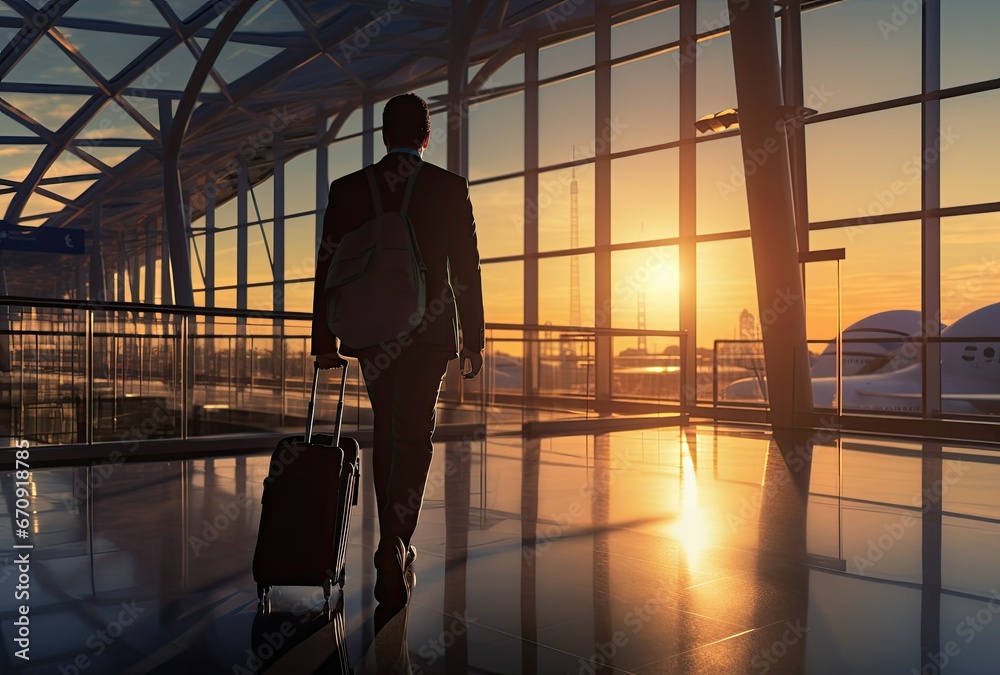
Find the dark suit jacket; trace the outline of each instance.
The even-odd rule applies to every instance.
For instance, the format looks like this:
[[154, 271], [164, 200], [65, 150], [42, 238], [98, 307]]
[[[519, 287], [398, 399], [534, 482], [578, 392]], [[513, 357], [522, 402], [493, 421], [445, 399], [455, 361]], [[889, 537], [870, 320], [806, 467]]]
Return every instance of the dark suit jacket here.
[[[458, 322], [460, 318], [465, 347], [482, 350], [484, 343], [484, 316], [480, 262], [475, 224], [467, 179], [407, 153], [390, 153], [374, 165], [384, 211], [398, 210], [401, 205], [407, 177], [417, 163], [422, 164], [412, 194], [408, 212], [426, 268], [427, 311], [424, 320], [410, 335], [414, 343], [437, 345], [450, 352], [452, 359], [458, 356]], [[337, 343], [327, 324], [324, 287], [333, 251], [343, 236], [376, 216], [365, 171], [361, 169], [331, 183], [329, 200], [324, 219], [323, 236], [318, 249], [314, 294], [312, 341], [312, 354], [331, 353]], [[358, 357], [358, 351], [342, 344], [340, 354]], [[372, 305], [372, 312], [379, 311], [377, 304]]]

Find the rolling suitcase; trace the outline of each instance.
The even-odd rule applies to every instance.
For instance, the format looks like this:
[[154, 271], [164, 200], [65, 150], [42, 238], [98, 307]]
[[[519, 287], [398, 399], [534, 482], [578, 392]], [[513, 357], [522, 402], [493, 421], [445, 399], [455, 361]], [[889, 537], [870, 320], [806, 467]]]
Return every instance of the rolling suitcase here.
[[343, 587], [345, 579], [345, 557], [352, 507], [357, 504], [360, 475], [359, 444], [355, 439], [341, 436], [347, 369], [344, 364], [334, 434], [313, 434], [319, 372], [318, 364], [314, 364], [314, 375], [308, 411], [306, 434], [282, 439], [273, 453], [264, 485], [258, 536], [252, 567], [261, 607], [265, 609], [268, 592], [273, 585], [323, 586], [325, 599], [329, 600], [334, 582]]

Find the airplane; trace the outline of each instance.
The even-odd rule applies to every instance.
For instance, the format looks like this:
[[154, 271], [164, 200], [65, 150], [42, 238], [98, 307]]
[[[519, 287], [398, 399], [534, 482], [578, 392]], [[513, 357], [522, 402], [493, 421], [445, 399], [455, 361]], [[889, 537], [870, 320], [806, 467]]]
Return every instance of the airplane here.
[[[844, 374], [842, 378], [843, 409], [920, 412], [922, 403], [922, 366], [920, 362], [920, 313], [912, 310], [896, 310], [871, 315], [844, 330]], [[941, 337], [962, 341], [941, 343], [941, 404], [943, 412], [956, 414], [991, 415], [1000, 414], [1000, 302], [977, 309], [941, 330]], [[835, 343], [830, 342], [811, 368], [815, 407], [836, 407]], [[731, 383], [723, 392], [722, 401], [761, 401], [761, 379], [745, 378]], [[872, 342], [854, 343], [846, 340], [864, 337]]]

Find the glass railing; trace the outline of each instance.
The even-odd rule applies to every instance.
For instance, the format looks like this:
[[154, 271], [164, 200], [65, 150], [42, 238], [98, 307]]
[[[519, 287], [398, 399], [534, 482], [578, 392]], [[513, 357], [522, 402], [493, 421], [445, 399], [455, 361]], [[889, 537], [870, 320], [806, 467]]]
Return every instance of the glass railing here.
[[[191, 438], [235, 433], [296, 432], [304, 426], [312, 374], [310, 347], [311, 314], [2, 297], [0, 303], [0, 435], [50, 445]], [[686, 335], [680, 332], [489, 324], [484, 374], [470, 381], [454, 375], [459, 362], [452, 360], [439, 401], [439, 424], [523, 424], [526, 420], [563, 419], [677, 413], [683, 410], [687, 394], [683, 369]], [[345, 430], [371, 427], [371, 412], [362, 376], [352, 359], [345, 403]], [[338, 382], [326, 375], [321, 380], [317, 419], [320, 424], [332, 420]], [[610, 360], [610, 377], [598, 378], [598, 364]]]
[[[834, 340], [809, 340], [810, 372], [813, 390], [813, 405], [817, 412], [833, 411], [848, 414], [908, 416], [996, 422], [1000, 419], [1000, 337], [956, 336], [928, 337], [887, 335], [876, 338], [842, 338], [839, 355]], [[710, 400], [714, 407], [760, 407], [768, 405], [762, 340], [718, 340], [714, 342], [711, 378], [699, 378], [698, 398], [702, 401]], [[925, 395], [924, 362], [939, 364], [929, 374]], [[932, 393], [937, 386], [939, 399]]]

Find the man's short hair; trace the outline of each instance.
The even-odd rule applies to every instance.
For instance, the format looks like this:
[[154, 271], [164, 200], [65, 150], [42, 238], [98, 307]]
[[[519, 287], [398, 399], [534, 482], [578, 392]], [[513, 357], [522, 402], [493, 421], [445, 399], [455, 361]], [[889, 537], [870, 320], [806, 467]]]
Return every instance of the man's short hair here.
[[428, 136], [430, 128], [430, 118], [426, 101], [412, 92], [392, 97], [386, 104], [383, 111], [383, 131], [392, 146], [418, 148]]

